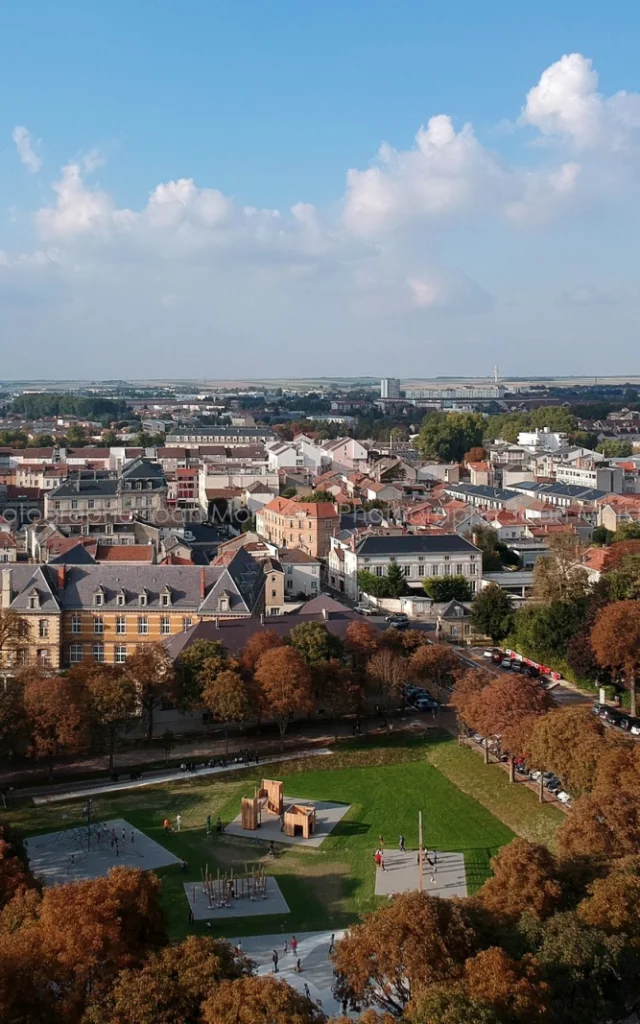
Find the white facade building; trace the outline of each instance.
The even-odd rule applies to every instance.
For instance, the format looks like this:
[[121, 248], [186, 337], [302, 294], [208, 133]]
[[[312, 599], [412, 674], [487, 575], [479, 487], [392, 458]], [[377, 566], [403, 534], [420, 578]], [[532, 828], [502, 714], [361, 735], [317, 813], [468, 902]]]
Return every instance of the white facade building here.
[[294, 599], [300, 595], [311, 598], [320, 595], [320, 574], [321, 564], [319, 560], [299, 549], [283, 549], [278, 556], [284, 572], [285, 599]]

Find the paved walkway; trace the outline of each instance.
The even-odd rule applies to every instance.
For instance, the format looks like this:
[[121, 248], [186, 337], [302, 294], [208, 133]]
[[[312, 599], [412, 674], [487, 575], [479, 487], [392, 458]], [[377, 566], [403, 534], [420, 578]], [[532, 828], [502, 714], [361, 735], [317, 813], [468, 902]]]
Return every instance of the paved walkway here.
[[[234, 945], [241, 941], [243, 952], [258, 964], [257, 974], [264, 975], [273, 972], [272, 958], [274, 949], [279, 953], [277, 977], [282, 977], [298, 991], [304, 993], [305, 982], [308, 986], [312, 1001], [319, 1004], [327, 1015], [341, 1015], [341, 1006], [332, 996], [333, 976], [333, 969], [328, 957], [332, 932], [300, 932], [296, 936], [298, 941], [297, 956], [301, 962], [301, 974], [295, 972], [296, 958], [289, 952], [284, 955], [283, 946], [285, 936], [290, 943], [291, 934], [282, 934], [246, 937], [228, 940]], [[335, 942], [344, 936], [344, 931], [335, 931]], [[346, 1015], [356, 1019], [359, 1015], [354, 1013]]]
[[[433, 863], [431, 867], [426, 860], [423, 865], [422, 874], [423, 891], [430, 896], [445, 897], [467, 897], [467, 888], [464, 855], [460, 853], [437, 852], [429, 851], [428, 855]], [[403, 852], [396, 850], [385, 850], [384, 857], [385, 871], [376, 868], [375, 895], [384, 896], [419, 890], [419, 880], [416, 849]]]
[[176, 769], [146, 774], [142, 779], [103, 782], [58, 790], [54, 793], [42, 796], [33, 796], [33, 804], [39, 805], [59, 802], [107, 793], [126, 791], [152, 785], [171, 783], [251, 768], [257, 769], [266, 764], [309, 757], [330, 755], [331, 751], [326, 748], [313, 748], [309, 751], [286, 754], [261, 759], [258, 765], [254, 762], [248, 763], [228, 764], [224, 766], [198, 768], [195, 773], [186, 773]]

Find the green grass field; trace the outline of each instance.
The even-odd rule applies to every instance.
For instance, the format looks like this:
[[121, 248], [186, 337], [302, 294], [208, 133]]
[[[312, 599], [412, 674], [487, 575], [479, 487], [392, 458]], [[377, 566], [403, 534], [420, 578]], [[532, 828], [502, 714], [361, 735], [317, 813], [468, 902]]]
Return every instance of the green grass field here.
[[[375, 907], [373, 854], [380, 832], [389, 847], [395, 847], [402, 832], [409, 848], [417, 848], [418, 810], [423, 812], [425, 845], [434, 849], [464, 852], [469, 893], [475, 891], [488, 875], [491, 856], [516, 833], [550, 843], [562, 815], [557, 810], [539, 806], [534, 795], [522, 786], [513, 788], [498, 768], [485, 766], [473, 752], [459, 746], [447, 736], [435, 734], [429, 742], [403, 740], [337, 747], [334, 755], [266, 766], [268, 776], [285, 780], [285, 794], [350, 804], [350, 810], [318, 850], [279, 846], [276, 861], [267, 858], [268, 870], [275, 876], [292, 912], [286, 917], [259, 917], [226, 923], [237, 935], [343, 927]], [[201, 868], [244, 871], [244, 865], [265, 857], [265, 845], [260, 840], [206, 835], [206, 817], [220, 815], [225, 825], [237, 815], [242, 795], [252, 795], [264, 772], [260, 766], [211, 778], [185, 778], [172, 784], [145, 788], [96, 799], [96, 811], [100, 818], [123, 817], [188, 862], [186, 876], [176, 867], [162, 869], [163, 897], [174, 938], [189, 931], [183, 881], [200, 878]], [[11, 810], [6, 817], [25, 835], [57, 830], [81, 821], [82, 801], [36, 807], [24, 805]], [[162, 822], [167, 815], [173, 822], [180, 811], [183, 821], [181, 834], [163, 835]], [[222, 921], [216, 932], [223, 935], [226, 927]], [[206, 925], [197, 925], [196, 931], [206, 931]]]

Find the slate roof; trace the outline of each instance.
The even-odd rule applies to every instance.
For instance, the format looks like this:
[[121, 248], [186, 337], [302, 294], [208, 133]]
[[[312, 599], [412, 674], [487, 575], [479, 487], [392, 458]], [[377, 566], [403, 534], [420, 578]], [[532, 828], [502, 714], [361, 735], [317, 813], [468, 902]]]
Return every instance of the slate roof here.
[[465, 539], [455, 534], [421, 535], [385, 536], [374, 536], [364, 538], [358, 545], [356, 549], [358, 555], [366, 557], [373, 556], [406, 556], [412, 554], [468, 553], [475, 553], [479, 551], [477, 547]]

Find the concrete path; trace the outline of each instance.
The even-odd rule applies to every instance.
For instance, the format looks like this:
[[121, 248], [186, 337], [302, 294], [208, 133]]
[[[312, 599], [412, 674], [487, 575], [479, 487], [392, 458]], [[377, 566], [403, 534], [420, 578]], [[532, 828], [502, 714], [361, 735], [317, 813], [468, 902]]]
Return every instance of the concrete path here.
[[[297, 957], [301, 960], [301, 974], [295, 972], [296, 959], [290, 952], [284, 955], [283, 948], [284, 939], [291, 940], [291, 933], [246, 937], [228, 940], [235, 945], [241, 941], [243, 952], [258, 965], [257, 974], [264, 975], [273, 972], [273, 950], [276, 949], [279, 955], [277, 976], [287, 980], [299, 993], [304, 993], [304, 984], [308, 985], [312, 1001], [320, 1004], [326, 1015], [341, 1015], [341, 1006], [332, 996], [333, 976], [333, 969], [328, 957], [332, 932], [308, 932], [295, 934], [298, 941]], [[344, 936], [345, 931], [335, 931], [335, 942]], [[354, 1013], [346, 1015], [356, 1019], [359, 1015]]]
[[257, 764], [253, 762], [249, 764], [241, 763], [223, 766], [198, 768], [195, 773], [187, 773], [172, 769], [165, 772], [150, 773], [141, 779], [103, 782], [89, 786], [73, 787], [44, 796], [33, 796], [34, 805], [55, 803], [107, 793], [115, 793], [147, 786], [192, 780], [197, 778], [250, 768], [258, 769], [267, 764], [304, 758], [330, 755], [331, 751], [326, 748], [314, 748], [305, 752], [299, 752], [264, 758]]
[[[464, 855], [460, 853], [438, 851], [436, 856], [432, 850], [428, 854], [433, 866], [427, 862], [423, 862], [422, 877], [423, 891], [428, 895], [442, 897], [467, 897], [467, 888]], [[397, 850], [384, 850], [384, 871], [376, 867], [375, 894], [381, 896], [390, 896], [400, 893], [419, 890], [419, 880], [417, 859], [418, 855], [416, 850], [401, 852]]]

